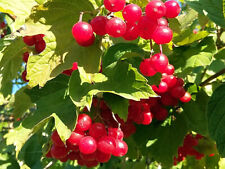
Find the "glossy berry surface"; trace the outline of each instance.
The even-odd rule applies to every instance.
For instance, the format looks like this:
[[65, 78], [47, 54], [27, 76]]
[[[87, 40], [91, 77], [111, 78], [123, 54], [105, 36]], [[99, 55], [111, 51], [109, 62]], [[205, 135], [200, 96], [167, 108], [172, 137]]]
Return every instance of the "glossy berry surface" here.
[[126, 155], [127, 151], [128, 151], [128, 147], [126, 143], [127, 142], [125, 142], [121, 140], [116, 140], [116, 146], [113, 152], [113, 155], [118, 157], [122, 157], [122, 156]]
[[146, 16], [142, 16], [138, 23], [139, 35], [141, 37], [144, 39], [151, 39], [153, 34], [154, 33], [156, 29], [158, 24], [157, 21], [158, 20], [152, 19]]
[[151, 112], [147, 112], [143, 113], [143, 119], [141, 123], [141, 124], [146, 125], [148, 125], [152, 122], [153, 116]]
[[124, 136], [123, 131], [121, 129], [117, 128], [115, 128], [109, 127], [108, 130], [108, 136], [114, 137], [116, 139], [122, 140]]
[[158, 72], [159, 72], [163, 73], [166, 68], [167, 67], [169, 62], [167, 56], [163, 54], [159, 53], [158, 53], [154, 55], [150, 58], [150, 63], [153, 68]]
[[153, 40], [158, 44], [164, 44], [168, 43], [172, 40], [173, 36], [173, 32], [172, 31], [169, 27], [165, 26], [159, 26], [155, 31], [152, 36]]
[[139, 34], [139, 30], [137, 26], [137, 24], [133, 24], [127, 23], [126, 28], [126, 32], [123, 36], [124, 39], [129, 41], [136, 40], [138, 38]]
[[134, 4], [130, 4], [126, 6], [123, 10], [122, 14], [124, 19], [129, 23], [134, 23], [138, 21], [140, 20], [138, 19], [140, 19], [142, 15], [142, 11], [140, 7], [138, 5]]
[[148, 59], [144, 59], [141, 63], [139, 68], [141, 73], [145, 76], [153, 76], [157, 73], [154, 69], [151, 64], [151, 60], [149, 57]]
[[98, 150], [104, 153], [109, 154], [113, 153], [114, 150], [116, 145], [115, 140], [117, 140], [113, 137], [109, 136], [105, 136], [101, 138], [100, 139], [98, 142]]
[[97, 148], [97, 144], [94, 138], [90, 136], [86, 136], [84, 137], [80, 140], [79, 149], [81, 153], [86, 154], [91, 154], [95, 152]]
[[150, 1], [146, 7], [145, 9], [146, 15], [147, 16], [151, 18], [156, 19], [163, 17], [166, 13], [166, 8], [163, 2], [159, 0], [153, 0], [155, 1]]
[[92, 124], [91, 128], [89, 130], [90, 137], [91, 135], [92, 137], [97, 139], [103, 136], [106, 136], [107, 134], [107, 132], [104, 124], [100, 123], [96, 123]]
[[106, 34], [106, 29], [105, 29], [107, 21], [108, 21], [107, 17], [103, 16], [98, 16], [92, 19], [90, 24], [91, 24], [93, 30], [97, 35], [101, 35], [102, 36]]
[[158, 26], [168, 26], [168, 21], [164, 18], [159, 18], [158, 21]]
[[74, 146], [79, 145], [80, 141], [84, 136], [84, 133], [82, 132], [72, 132], [70, 138], [69, 136], [69, 140], [68, 138], [66, 142], [67, 146]]
[[186, 92], [185, 92], [184, 96], [180, 98], [180, 101], [184, 103], [186, 103], [190, 101], [191, 101], [191, 97], [190, 93]]
[[50, 151], [51, 151], [51, 153], [52, 157], [58, 159], [63, 158], [67, 156], [68, 150], [64, 147], [59, 147], [54, 144], [53, 145]]
[[60, 147], [64, 147], [64, 144], [59, 135], [57, 131], [58, 130], [54, 130], [51, 136], [52, 141], [55, 145]]
[[166, 73], [168, 75], [173, 75], [175, 70], [174, 66], [170, 64], [169, 63], [163, 73]]
[[172, 96], [179, 99], [180, 98], [184, 96], [185, 95], [185, 91], [183, 87], [179, 86], [174, 86], [176, 87], [172, 88], [170, 92]]
[[96, 161], [100, 162], [101, 163], [105, 163], [109, 161], [111, 157], [111, 154], [107, 154], [100, 151], [96, 151]]
[[179, 14], [181, 10], [181, 9], [178, 2], [174, 0], [168, 0], [170, 1], [166, 1], [165, 4], [166, 8], [166, 12], [165, 16], [168, 18], [173, 18], [179, 15]]
[[92, 122], [92, 121], [89, 115], [85, 114], [79, 114], [76, 127], [76, 130], [81, 131], [86, 131], [90, 129]]
[[72, 33], [75, 39], [78, 44], [85, 47], [88, 46], [92, 45], [94, 42], [95, 37], [94, 36], [92, 27], [89, 23], [85, 22], [79, 22], [75, 24], [72, 29]]
[[117, 12], [123, 10], [124, 6], [125, 6], [126, 2], [125, 0], [104, 0], [104, 4], [105, 8], [111, 12]]
[[106, 30], [107, 34], [109, 34], [111, 36], [117, 38], [115, 37], [120, 37], [124, 35], [126, 32], [126, 24], [122, 19], [115, 17], [111, 19], [107, 22], [106, 26]]

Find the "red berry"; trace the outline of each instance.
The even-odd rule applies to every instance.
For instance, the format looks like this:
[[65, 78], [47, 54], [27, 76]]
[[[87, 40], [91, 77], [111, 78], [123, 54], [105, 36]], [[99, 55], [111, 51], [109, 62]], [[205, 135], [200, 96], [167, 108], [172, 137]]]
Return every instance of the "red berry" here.
[[168, 26], [168, 21], [164, 18], [159, 18], [158, 21], [158, 26]]
[[58, 134], [57, 130], [54, 130], [51, 136], [52, 141], [56, 146], [63, 147], [65, 146], [63, 142]]
[[111, 36], [116, 38], [119, 37], [123, 36], [126, 32], [126, 24], [122, 19], [115, 17], [111, 19], [107, 22], [106, 26], [106, 30], [107, 34], [109, 34]]
[[94, 161], [96, 156], [95, 151], [94, 153], [88, 154], [86, 154], [80, 153], [80, 157], [85, 161]]
[[111, 12], [117, 12], [123, 10], [124, 6], [125, 6], [126, 2], [125, 0], [104, 0], [104, 4], [105, 8]]
[[172, 88], [170, 92], [172, 96], [179, 99], [180, 98], [184, 96], [185, 95], [185, 91], [183, 87], [179, 86], [174, 86], [176, 87]]
[[179, 6], [178, 2], [177, 2], [174, 0], [168, 0], [170, 1], [166, 1], [165, 4], [166, 8], [166, 12], [165, 16], [168, 18], [173, 18], [179, 15], [179, 14], [181, 10], [180, 6]]
[[29, 56], [29, 52], [25, 52], [23, 55], [23, 60], [26, 64], [27, 63]]
[[98, 164], [98, 162], [96, 161], [85, 161], [85, 165], [89, 168], [96, 167]]
[[136, 128], [134, 124], [131, 122], [127, 122], [123, 125], [121, 125], [121, 128], [124, 134], [124, 138], [128, 138], [128, 137], [136, 132]]
[[158, 120], [161, 121], [165, 120], [168, 116], [168, 111], [165, 109], [163, 108], [161, 108], [156, 112], [154, 117]]
[[128, 147], [126, 143], [127, 142], [125, 142], [121, 140], [116, 140], [116, 146], [113, 152], [113, 155], [118, 157], [122, 157], [122, 156], [126, 155], [127, 151], [128, 151]]
[[152, 36], [153, 40], [158, 44], [164, 44], [168, 43], [172, 40], [173, 36], [173, 32], [172, 31], [169, 27], [165, 26], [159, 26], [155, 31]]
[[183, 86], [184, 84], [184, 80], [181, 78], [177, 78], [176, 86]]
[[158, 93], [164, 93], [168, 91], [168, 87], [167, 83], [166, 83], [162, 81], [161, 81], [158, 88]]
[[92, 121], [89, 115], [85, 114], [79, 114], [76, 127], [76, 130], [81, 131], [86, 131], [90, 129], [92, 122]]
[[29, 46], [33, 46], [35, 44], [35, 40], [34, 36], [24, 36], [23, 39], [24, 43]]
[[107, 134], [107, 132], [104, 124], [100, 123], [94, 123], [93, 125], [92, 123], [91, 129], [90, 127], [89, 132], [90, 136], [91, 136], [96, 139], [100, 138], [100, 137], [108, 135]]
[[84, 154], [91, 154], [95, 152], [97, 148], [97, 144], [94, 138], [90, 136], [86, 136], [84, 137], [80, 140], [79, 147], [80, 152]]
[[152, 121], [153, 117], [151, 112], [146, 112], [144, 113], [143, 114], [143, 119], [142, 124], [145, 125], [149, 125]]
[[157, 73], [156, 72], [152, 66], [151, 64], [151, 60], [149, 57], [148, 59], [144, 59], [141, 63], [139, 68], [141, 73], [145, 76], [153, 76]]
[[163, 73], [168, 65], [168, 59], [166, 55], [159, 53], [158, 53], [154, 55], [150, 58], [150, 63], [153, 68], [158, 72], [159, 72]]
[[91, 24], [92, 27], [94, 32], [98, 35], [101, 35], [102, 36], [106, 34], [106, 29], [105, 29], [107, 21], [108, 21], [107, 17], [103, 16], [98, 16], [92, 19], [90, 24]]
[[68, 154], [68, 158], [71, 160], [76, 160], [80, 157], [80, 153], [79, 152], [75, 152], [73, 151]]
[[153, 0], [155, 1], [150, 1], [147, 5], [145, 9], [146, 15], [146, 16], [150, 17], [154, 19], [157, 19], [163, 17], [166, 13], [166, 8], [163, 2], [159, 0]]
[[177, 82], [177, 78], [175, 76], [171, 75], [167, 75], [163, 77], [162, 80], [162, 81], [167, 83], [168, 87], [171, 88], [175, 86]]
[[121, 129], [117, 128], [115, 128], [109, 127], [108, 130], [108, 136], [114, 137], [116, 139], [122, 140], [124, 136], [123, 131]]
[[72, 33], [76, 41], [79, 45], [84, 46], [84, 47], [89, 46], [93, 44], [95, 39], [93, 32], [92, 26], [89, 23], [85, 22], [79, 22], [75, 24], [72, 29]]
[[0, 28], [5, 28], [6, 26], [5, 22], [1, 22], [0, 24]]
[[190, 101], [191, 101], [191, 97], [190, 93], [186, 92], [185, 92], [184, 96], [180, 98], [180, 101], [186, 103]]
[[101, 163], [105, 163], [109, 161], [111, 157], [111, 154], [107, 154], [100, 151], [96, 151], [96, 161], [100, 162]]
[[61, 158], [59, 159], [60, 161], [65, 163], [66, 162], [69, 160], [68, 156], [63, 157], [65, 158]]
[[51, 151], [51, 149], [50, 149], [45, 156], [47, 158], [52, 158]]
[[113, 153], [114, 150], [116, 145], [115, 140], [115, 138], [110, 136], [103, 136], [105, 137], [101, 137], [98, 142], [98, 150], [104, 153], [110, 154]]
[[122, 15], [123, 13], [123, 18], [129, 23], [134, 23], [138, 21], [140, 20], [138, 19], [140, 19], [142, 15], [142, 11], [140, 7], [138, 5], [134, 4], [130, 4], [126, 6], [123, 10]]
[[137, 25], [138, 24], [133, 24], [127, 23], [126, 32], [123, 36], [124, 39], [129, 41], [136, 40], [137, 39], [139, 35], [139, 31]]
[[163, 73], [166, 73], [168, 75], [173, 75], [175, 70], [174, 66], [170, 64], [169, 63]]
[[152, 19], [146, 16], [142, 16], [138, 23], [139, 35], [141, 37], [144, 39], [152, 39], [152, 36], [156, 29], [158, 24], [157, 21], [157, 20]]
[[40, 42], [38, 41], [43, 41], [43, 37], [46, 35], [43, 34], [39, 34], [34, 36], [35, 42], [36, 43]]
[[22, 79], [24, 82], [28, 82], [30, 81], [26, 78], [27, 74], [27, 71], [25, 69], [22, 73]]
[[45, 47], [46, 49], [46, 44], [44, 40], [40, 41], [39, 40], [36, 44], [35, 42], [35, 48], [37, 53], [42, 53], [40, 52], [44, 51]]
[[67, 151], [66, 147], [59, 147], [54, 144], [53, 143], [51, 150], [51, 154], [53, 158], [59, 159], [63, 158], [67, 156], [68, 150]]
[[66, 140], [66, 145], [67, 143], [68, 148], [71, 147], [79, 145], [80, 141], [84, 136], [84, 133], [82, 132], [72, 132], [70, 137], [68, 137], [70, 138]]
[[161, 103], [166, 106], [176, 106], [178, 103], [178, 99], [177, 99], [173, 97], [168, 93], [166, 93], [162, 95], [161, 98]]

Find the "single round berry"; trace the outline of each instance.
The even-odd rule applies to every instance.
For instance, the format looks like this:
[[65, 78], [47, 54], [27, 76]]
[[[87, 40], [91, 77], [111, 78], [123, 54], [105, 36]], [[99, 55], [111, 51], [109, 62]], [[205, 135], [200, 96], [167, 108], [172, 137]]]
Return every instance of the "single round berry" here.
[[26, 78], [27, 74], [27, 71], [25, 69], [22, 73], [22, 79], [24, 82], [28, 82], [30, 81]]
[[95, 37], [94, 36], [92, 27], [89, 23], [85, 22], [79, 22], [75, 24], [72, 29], [72, 33], [75, 39], [78, 44], [85, 47], [88, 46], [92, 45], [94, 42]]
[[173, 18], [179, 15], [179, 14], [181, 10], [181, 9], [178, 2], [174, 0], [168, 0], [170, 1], [166, 1], [165, 4], [166, 8], [166, 12], [165, 16], [168, 18]]
[[146, 15], [146, 16], [150, 17], [154, 19], [157, 19], [163, 17], [166, 13], [166, 8], [163, 2], [159, 0], [153, 0], [155, 1], [150, 1], [147, 5], [145, 9]]
[[66, 147], [59, 147], [54, 144], [53, 143], [51, 150], [50, 149], [52, 157], [58, 159], [63, 158], [67, 156], [68, 150], [67, 151]]
[[108, 136], [114, 137], [116, 139], [122, 140], [124, 136], [123, 131], [121, 129], [117, 128], [115, 128], [109, 127], [108, 130]]
[[170, 64], [169, 63], [163, 73], [166, 73], [168, 75], [173, 75], [175, 70], [174, 66]]
[[25, 52], [24, 54], [23, 52], [23, 60], [26, 64], [27, 63], [29, 56], [29, 52]]
[[168, 91], [168, 86], [166, 82], [161, 81], [158, 88], [158, 93], [164, 93]]
[[126, 3], [126, 0], [104, 0], [104, 4], [105, 8], [111, 12], [117, 12], [123, 10], [124, 7]]
[[79, 114], [76, 127], [76, 130], [81, 131], [86, 131], [90, 129], [92, 122], [92, 121], [89, 115], [85, 114]]
[[185, 92], [184, 96], [180, 98], [180, 101], [186, 103], [190, 101], [191, 101], [191, 96], [189, 92]]
[[88, 168], [96, 167], [99, 163], [96, 161], [85, 161], [85, 166]]
[[158, 26], [168, 26], [168, 21], [164, 18], [159, 18], [158, 21]]
[[152, 19], [146, 16], [142, 16], [138, 23], [139, 35], [141, 37], [144, 39], [152, 39], [152, 36], [156, 29], [158, 24], [157, 21], [158, 20]]
[[158, 53], [154, 55], [150, 58], [150, 63], [151, 65], [154, 69], [155, 70], [158, 72], [159, 72], [163, 73], [168, 65], [169, 62], [167, 56], [163, 54], [159, 53]]
[[35, 43], [36, 42], [34, 36], [24, 36], [23, 39], [24, 43], [29, 46], [33, 46]]
[[185, 91], [183, 87], [179, 86], [174, 86], [176, 87], [172, 88], [170, 92], [172, 96], [179, 99], [180, 98], [184, 96], [185, 95]]
[[43, 41], [43, 37], [46, 35], [43, 34], [39, 34], [34, 36], [35, 42], [36, 43], [41, 42], [39, 41]]
[[96, 151], [96, 161], [100, 162], [101, 163], [105, 163], [109, 161], [111, 157], [111, 154], [107, 154], [100, 151]]
[[160, 108], [156, 113], [154, 117], [158, 120], [161, 121], [165, 120], [168, 116], [168, 111], [166, 109], [162, 108]]
[[159, 26], [155, 31], [152, 36], [153, 40], [158, 44], [164, 44], [168, 43], [172, 40], [173, 36], [173, 32], [172, 31], [169, 27], [165, 26]]
[[103, 16], [98, 16], [92, 19], [90, 24], [91, 24], [92, 27], [94, 32], [98, 35], [101, 35], [102, 36], [106, 34], [106, 29], [105, 29], [107, 21], [108, 21], [107, 17]]
[[89, 132], [90, 136], [91, 136], [96, 139], [100, 138], [100, 137], [108, 135], [107, 134], [107, 132], [104, 124], [100, 123], [94, 123], [93, 125], [92, 123], [91, 129], [90, 127]]
[[163, 77], [162, 80], [162, 81], [167, 83], [168, 87], [171, 88], [175, 86], [177, 82], [177, 78], [175, 76], [171, 75], [167, 75]]
[[80, 141], [84, 136], [84, 133], [82, 132], [72, 132], [69, 138], [69, 139], [66, 140], [67, 147], [71, 147], [79, 145]]
[[157, 73], [154, 69], [151, 64], [151, 60], [149, 57], [148, 59], [144, 59], [141, 63], [139, 68], [141, 73], [145, 76], [153, 76]]
[[35, 48], [37, 53], [39, 53], [43, 52], [46, 47], [46, 44], [44, 40], [43, 40], [41, 41], [40, 41], [36, 43], [35, 44]]
[[134, 4], [130, 4], [126, 6], [123, 10], [122, 15], [123, 13], [123, 18], [129, 23], [134, 23], [138, 21], [140, 20], [138, 19], [140, 19], [142, 15], [142, 11], [140, 7], [138, 5]]
[[90, 136], [86, 136], [84, 137], [80, 140], [79, 147], [80, 152], [84, 154], [91, 154], [95, 152], [97, 148], [97, 144], [94, 138]]
[[86, 154], [80, 153], [80, 157], [85, 161], [94, 161], [96, 156], [95, 151], [94, 153], [88, 154]]
[[153, 117], [151, 112], [146, 112], [144, 113], [143, 114], [143, 119], [142, 124], [145, 125], [149, 125], [152, 121]]
[[122, 19], [115, 17], [111, 19], [107, 22], [106, 26], [106, 30], [107, 34], [109, 34], [111, 36], [116, 38], [119, 37], [123, 36], [126, 32], [126, 24]]
[[59, 147], [64, 147], [64, 144], [59, 135], [57, 131], [58, 130], [54, 130], [51, 136], [51, 139], [54, 144]]
[[184, 80], [181, 78], [177, 78], [176, 86], [181, 86], [181, 88], [184, 84]]
[[127, 151], [128, 151], [128, 147], [126, 143], [127, 142], [125, 142], [121, 140], [116, 140], [116, 146], [113, 152], [113, 155], [118, 157], [122, 157], [122, 156], [126, 155]]
[[115, 138], [110, 136], [103, 136], [105, 137], [101, 137], [98, 142], [98, 150], [104, 153], [110, 154], [113, 153], [114, 150], [116, 145], [115, 140]]

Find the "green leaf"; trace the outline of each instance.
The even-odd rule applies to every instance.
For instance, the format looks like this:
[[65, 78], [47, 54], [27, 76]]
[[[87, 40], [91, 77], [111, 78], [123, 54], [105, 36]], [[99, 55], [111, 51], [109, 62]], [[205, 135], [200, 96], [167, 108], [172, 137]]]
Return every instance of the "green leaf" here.
[[15, 118], [21, 117], [26, 111], [27, 110], [33, 105], [30, 98], [24, 91], [25, 89], [26, 91], [26, 87], [22, 87], [21, 89], [16, 92], [15, 96], [15, 100], [13, 104], [14, 108], [13, 113]]
[[224, 143], [225, 137], [225, 132], [224, 128], [225, 124], [225, 109], [224, 105], [225, 101], [225, 85], [223, 84], [215, 90], [212, 96], [209, 101], [208, 106], [207, 114], [208, 118], [208, 127], [210, 136], [216, 141], [217, 147], [221, 157], [225, 157], [225, 141]]
[[12, 85], [11, 81], [15, 78], [17, 77], [19, 71], [20, 71], [22, 63], [22, 58], [24, 50], [25, 44], [24, 44], [22, 39], [20, 38], [15, 38], [17, 39], [10, 38], [12, 39], [1, 39], [0, 42], [0, 51], [1, 49], [0, 56], [0, 67], [1, 81], [0, 88], [1, 92], [5, 95], [10, 94], [12, 89]]
[[224, 17], [223, 12], [223, 0], [212, 0], [186, 0], [187, 4], [190, 5], [193, 9], [197, 11], [201, 14], [203, 14], [209, 17], [209, 19], [210, 19], [218, 25], [222, 26], [220, 27], [225, 27]]
[[156, 95], [155, 94], [147, 83], [147, 81], [142, 75], [138, 73], [137, 69], [134, 68], [129, 64], [123, 61], [114, 64], [114, 65], [105, 69], [105, 75], [98, 73], [93, 76], [90, 82], [84, 79], [89, 76], [82, 73], [80, 77], [79, 74], [76, 70], [71, 76], [69, 84], [69, 93], [72, 100], [76, 106], [82, 108], [86, 106], [89, 110], [90, 109], [93, 96], [101, 92], [105, 92], [115, 94], [122, 97], [127, 99], [138, 100], [151, 97]]
[[225, 18], [225, 0], [223, 0], [223, 14]]
[[133, 3], [138, 5], [143, 8], [147, 5], [149, 1], [147, 0], [129, 0], [130, 3]]
[[145, 53], [138, 45], [130, 43], [119, 43], [117, 44], [112, 46], [108, 49], [103, 57], [102, 66], [104, 72], [104, 69], [117, 61], [122, 59], [129, 58], [127, 59], [134, 57], [142, 57], [142, 59], [145, 55]]
[[[93, 11], [94, 9], [92, 5], [89, 1], [71, 0], [66, 1], [62, 0], [53, 0], [44, 4], [33, 9], [33, 12], [29, 19], [26, 23], [26, 30], [22, 32], [25, 35], [30, 35], [43, 33], [47, 36], [43, 37], [46, 42], [46, 49], [39, 55], [35, 55], [30, 58], [29, 57], [27, 69], [28, 72], [27, 77], [30, 81], [28, 86], [33, 87], [37, 85], [44, 86], [45, 83], [58, 75], [65, 70], [71, 68], [73, 62], [77, 61], [79, 66], [84, 67], [85, 71], [90, 73], [94, 73], [99, 71], [100, 67], [100, 60], [102, 52], [99, 47], [99, 41], [97, 38], [95, 44], [90, 47], [82, 47], [78, 45], [72, 35], [71, 30], [73, 26], [78, 20], [81, 11]], [[91, 15], [87, 14], [82, 19], [87, 22]], [[54, 12], [54, 16], [52, 15]]]
[[193, 101], [193, 100], [188, 103], [185, 103], [183, 106], [184, 111], [182, 114], [184, 117], [186, 121], [187, 125], [189, 129], [194, 131], [200, 134], [204, 135], [208, 135], [208, 131], [207, 114], [207, 106], [209, 98], [207, 94], [202, 90], [197, 93], [197, 95], [195, 101]]
[[160, 163], [166, 168], [168, 168], [173, 165], [173, 157], [177, 155], [177, 151], [179, 146], [183, 143], [183, 140], [187, 132], [187, 127], [185, 123], [184, 122], [185, 119], [180, 115], [169, 125], [168, 123], [166, 126], [162, 126], [155, 124], [151, 124], [151, 125], [147, 127], [143, 126], [144, 127], [139, 126], [134, 136], [138, 146], [139, 145], [147, 144], [147, 142], [152, 141], [150, 145], [148, 145], [148, 147], [144, 149], [149, 156], [155, 160]]
[[103, 97], [107, 104], [112, 111], [113, 113], [118, 114], [120, 118], [121, 118], [125, 121], [127, 121], [128, 111], [129, 102], [128, 100], [116, 95], [108, 93], [105, 93]]

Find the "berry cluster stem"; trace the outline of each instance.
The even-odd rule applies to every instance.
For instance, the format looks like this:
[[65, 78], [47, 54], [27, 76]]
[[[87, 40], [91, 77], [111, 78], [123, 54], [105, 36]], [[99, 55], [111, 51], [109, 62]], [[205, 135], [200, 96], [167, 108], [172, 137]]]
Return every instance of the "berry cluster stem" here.
[[211, 81], [216, 78], [225, 73], [225, 68], [215, 74], [211, 76], [200, 84], [200, 86], [203, 86], [201, 87], [205, 86]]

